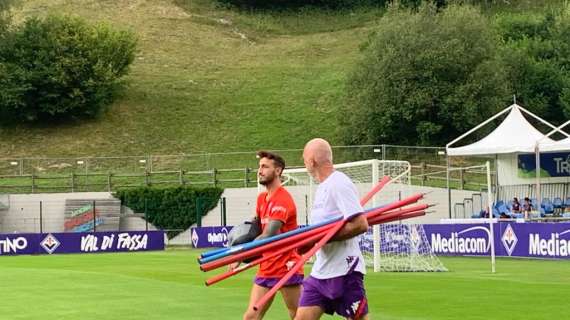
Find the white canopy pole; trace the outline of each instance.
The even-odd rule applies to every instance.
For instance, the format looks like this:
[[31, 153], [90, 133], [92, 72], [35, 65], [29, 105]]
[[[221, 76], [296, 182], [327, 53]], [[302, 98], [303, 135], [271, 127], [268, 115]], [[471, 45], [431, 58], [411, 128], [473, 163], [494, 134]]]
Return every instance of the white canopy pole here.
[[552, 131], [557, 131], [561, 133], [567, 137], [570, 137], [570, 134], [569, 134], [562, 130], [560, 129], [564, 126], [558, 127], [557, 127], [553, 125], [547, 121], [539, 117], [533, 113], [520, 106], [518, 106], [519, 108], [520, 109], [534, 118], [538, 120], [542, 123], [548, 126], [554, 130]]
[[[556, 132], [559, 132], [569, 137], [569, 135], [561, 129], [570, 124], [570, 120], [555, 128], [546, 135], [540, 139], [536, 141], [535, 148], [535, 160], [536, 180], [535, 184], [537, 203], [533, 204], [540, 213], [540, 204], [542, 200], [541, 191], [541, 177], [540, 148], [540, 144], [542, 140], [550, 136]], [[525, 213], [525, 219], [528, 219], [526, 212]], [[542, 120], [538, 116], [537, 119]], [[525, 110], [521, 107], [524, 111], [529, 112]], [[530, 112], [528, 113], [533, 115]], [[549, 125], [549, 123], [545, 123]]]
[[487, 203], [489, 210], [489, 217], [488, 219], [490, 231], [490, 237], [489, 242], [490, 240], [491, 258], [491, 263], [492, 273], [496, 273], [495, 262], [495, 254], [494, 233], [493, 210], [492, 211], [493, 205], [493, 193], [491, 188], [490, 161], [486, 161], [487, 178], [487, 182], [488, 196]]
[[[537, 203], [531, 205], [536, 206], [540, 214], [540, 210], [541, 196], [541, 188], [540, 178], [541, 172], [540, 158], [539, 143], [536, 143], [535, 152], [535, 159], [536, 181], [536, 191]], [[525, 219], [527, 219], [527, 212], [529, 211], [525, 211]]]
[[477, 126], [467, 132], [454, 140], [446, 145], [446, 150], [453, 144], [461, 140], [467, 136], [485, 125], [501, 115], [515, 107], [517, 105], [511, 105], [511, 106], [501, 111]]
[[[568, 134], [564, 131], [561, 129], [563, 128], [569, 124], [570, 124], [570, 120], [560, 126], [554, 129], [544, 136], [549, 137], [556, 132], [559, 132], [567, 136], [568, 138]], [[539, 139], [542, 140], [542, 139], [543, 138]]]

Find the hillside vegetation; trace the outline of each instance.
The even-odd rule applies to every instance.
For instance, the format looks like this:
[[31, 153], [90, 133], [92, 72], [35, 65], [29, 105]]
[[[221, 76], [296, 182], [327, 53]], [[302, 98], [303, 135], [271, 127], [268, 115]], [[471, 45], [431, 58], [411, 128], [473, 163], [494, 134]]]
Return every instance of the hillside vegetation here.
[[[202, 151], [221, 152], [242, 150], [300, 148], [310, 138], [320, 136], [330, 139], [333, 144], [340, 143], [337, 127], [337, 111], [341, 105], [346, 77], [361, 56], [360, 47], [384, 12], [382, 8], [358, 8], [335, 11], [314, 8], [279, 11], [243, 11], [220, 7], [214, 0], [26, 0], [15, 8], [14, 18], [17, 23], [30, 16], [44, 16], [51, 13], [80, 16], [91, 22], [105, 21], [120, 29], [132, 30], [138, 37], [139, 48], [125, 90], [107, 112], [93, 120], [86, 120], [55, 126], [51, 124], [25, 125], [16, 124], [0, 127], [0, 157], [56, 157], [194, 153]], [[532, 10], [543, 7], [545, 2], [521, 1], [524, 5], [513, 7], [501, 4], [488, 10], [492, 15], [493, 10]]]

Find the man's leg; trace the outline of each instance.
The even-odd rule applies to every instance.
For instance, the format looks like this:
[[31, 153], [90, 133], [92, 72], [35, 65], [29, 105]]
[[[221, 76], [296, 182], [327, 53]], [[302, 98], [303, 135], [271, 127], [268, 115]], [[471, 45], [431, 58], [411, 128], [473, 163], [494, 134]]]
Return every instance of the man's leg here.
[[343, 295], [336, 306], [336, 313], [345, 317], [345, 319], [354, 320], [364, 320], [368, 319], [368, 303], [364, 286], [364, 275], [358, 272], [354, 272], [344, 276], [344, 282]]
[[295, 315], [295, 320], [318, 320], [323, 315], [324, 311], [321, 306], [307, 306], [303, 307], [299, 307], [297, 310], [296, 317]]
[[295, 285], [293, 286], [282, 287], [280, 290], [289, 313], [290, 318], [294, 320], [297, 311], [302, 287], [301, 285]]
[[243, 319], [246, 320], [261, 320], [273, 302], [273, 298], [269, 300], [261, 310], [255, 311], [253, 309], [254, 304], [266, 293], [269, 291], [269, 288], [263, 287], [258, 285], [254, 283], [251, 291], [250, 300], [248, 308], [244, 314]]

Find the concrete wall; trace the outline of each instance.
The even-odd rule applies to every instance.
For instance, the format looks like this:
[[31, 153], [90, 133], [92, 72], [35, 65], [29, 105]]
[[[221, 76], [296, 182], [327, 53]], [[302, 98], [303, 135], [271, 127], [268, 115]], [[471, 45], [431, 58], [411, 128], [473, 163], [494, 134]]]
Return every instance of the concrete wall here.
[[[446, 189], [429, 187], [393, 185], [389, 185], [376, 196], [366, 207], [369, 208], [373, 206], [388, 203], [411, 194], [420, 193], [426, 193], [425, 199], [420, 202], [424, 203], [436, 205], [428, 210], [431, 212], [425, 216], [407, 220], [404, 223], [417, 223], [421, 224], [434, 223], [439, 223], [441, 219], [449, 218], [448, 194]], [[255, 208], [257, 196], [259, 192], [257, 188], [234, 188], [225, 190], [221, 197], [226, 197], [227, 221], [227, 225], [235, 225], [250, 219], [255, 215]], [[306, 224], [310, 220], [311, 194], [306, 186], [293, 186], [287, 188], [292, 195], [297, 206], [297, 218], [299, 224]], [[203, 218], [202, 222], [202, 226], [217, 226], [221, 225], [221, 219], [220, 206], [218, 205]], [[473, 191], [452, 190], [451, 194], [453, 211], [453, 204], [457, 202], [463, 202], [464, 198], [471, 197]], [[191, 235], [189, 229], [169, 241], [170, 244], [191, 244]], [[371, 184], [361, 184], [357, 186], [361, 197], [371, 189]], [[470, 216], [471, 212], [466, 214]]]
[[[24, 233], [29, 232], [33, 233], [40, 232], [40, 200], [42, 205], [43, 232], [64, 232], [64, 216], [66, 201], [68, 199], [113, 199], [111, 193], [107, 192], [85, 192], [83, 193], [65, 193], [43, 194], [22, 194], [10, 195], [7, 209], [0, 210], [0, 233]], [[139, 217], [122, 217], [119, 221], [119, 230], [129, 231], [134, 230], [145, 230], [145, 220]], [[153, 226], [149, 225], [149, 230], [157, 230]], [[123, 213], [129, 214], [128, 210]]]
[[[109, 199], [113, 196], [107, 192], [94, 192], [89, 193], [30, 194], [13, 195], [9, 196], [9, 208], [0, 210], [0, 233], [27, 232], [39, 232], [39, 202], [42, 201], [43, 207], [43, 232], [63, 232], [64, 221], [65, 199]], [[435, 204], [429, 215], [408, 220], [407, 223], [439, 223], [440, 219], [448, 218], [448, 198], [446, 189], [429, 187], [390, 185], [374, 198], [367, 207], [387, 203], [414, 193], [427, 193], [423, 203]], [[227, 218], [227, 225], [235, 225], [249, 219], [255, 215], [255, 208], [258, 192], [258, 188], [233, 188], [225, 190], [222, 196], [226, 198]], [[306, 186], [292, 186], [287, 188], [292, 194], [297, 206], [298, 224], [305, 224], [310, 221], [311, 194]], [[144, 230], [146, 226], [144, 219], [137, 217], [121, 217], [119, 225], [120, 230]], [[219, 204], [203, 218], [202, 226], [214, 226], [221, 225], [221, 216]], [[191, 244], [190, 231], [188, 230], [169, 240], [168, 244]], [[452, 204], [462, 202], [463, 198], [470, 197], [472, 192], [468, 191], [452, 190]], [[371, 184], [356, 185], [362, 197], [371, 188]], [[149, 225], [149, 230], [156, 230], [155, 226]], [[123, 208], [124, 214], [128, 214], [130, 210]]]
[[[428, 210], [432, 213], [424, 217], [415, 218], [410, 220], [413, 223], [439, 223], [440, 219], [449, 217], [448, 210], [448, 197], [447, 190], [442, 188], [425, 187], [417, 186], [409, 186], [404, 189], [400, 186], [389, 186], [374, 199], [365, 207], [369, 208], [373, 206], [373, 202], [376, 201], [376, 205], [384, 204], [415, 193], [426, 193], [425, 199], [421, 202], [436, 205]], [[226, 197], [227, 217], [227, 225], [233, 225], [238, 224], [254, 216], [255, 212], [256, 199], [258, 192], [257, 188], [237, 188], [225, 190], [222, 197]], [[294, 199], [297, 206], [297, 219], [299, 224], [306, 224], [310, 219], [310, 212], [311, 202], [310, 195], [304, 187], [287, 187]], [[202, 226], [215, 226], [220, 225], [221, 219], [220, 209], [218, 204], [202, 221]], [[451, 196], [452, 210], [455, 202], [462, 202], [464, 198], [471, 197], [473, 191], [452, 190]], [[370, 189], [370, 186], [359, 185], [358, 188], [362, 197]]]

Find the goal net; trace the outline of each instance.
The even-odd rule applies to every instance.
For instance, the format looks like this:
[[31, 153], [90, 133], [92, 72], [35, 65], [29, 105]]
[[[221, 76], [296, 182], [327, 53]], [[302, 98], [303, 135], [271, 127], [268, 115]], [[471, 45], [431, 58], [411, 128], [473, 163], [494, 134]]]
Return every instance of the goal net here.
[[[402, 224], [388, 224], [371, 227], [368, 233], [361, 236], [360, 242], [362, 251], [368, 267], [373, 267], [374, 271], [441, 271], [445, 269], [437, 257], [432, 254], [422, 226], [418, 225], [411, 229]], [[392, 182], [376, 195], [366, 204], [364, 208], [378, 207], [406, 197], [414, 193], [410, 184], [411, 165], [408, 161], [388, 160], [367, 160], [334, 165], [335, 169], [344, 173], [353, 181], [357, 188], [361, 197], [371, 190], [374, 185], [384, 176], [392, 177]], [[310, 216], [308, 212], [312, 204], [318, 182], [311, 178], [304, 168], [284, 170], [283, 177], [284, 183], [298, 205], [298, 215], [301, 220], [305, 210], [305, 221], [298, 221], [302, 223], [310, 223]], [[409, 245], [404, 247], [403, 241], [408, 241]], [[399, 244], [394, 243], [397, 239], [401, 240]], [[306, 203], [304, 207], [298, 204]]]
[[374, 271], [401, 272], [431, 272], [448, 271], [436, 255], [432, 253], [431, 248], [426, 236], [423, 226], [419, 224], [400, 224], [392, 223], [379, 225], [379, 241], [374, 241], [374, 236], [372, 230], [360, 238], [360, 245], [365, 257], [368, 257], [368, 265], [374, 263], [375, 256], [374, 255], [375, 247], [378, 247], [379, 266]]

